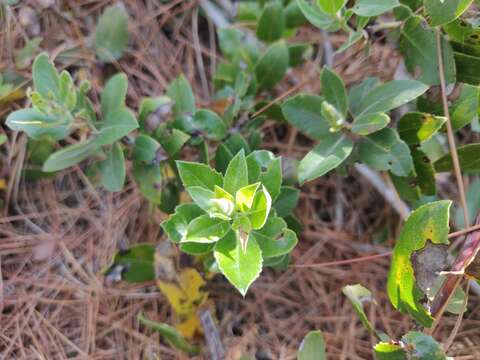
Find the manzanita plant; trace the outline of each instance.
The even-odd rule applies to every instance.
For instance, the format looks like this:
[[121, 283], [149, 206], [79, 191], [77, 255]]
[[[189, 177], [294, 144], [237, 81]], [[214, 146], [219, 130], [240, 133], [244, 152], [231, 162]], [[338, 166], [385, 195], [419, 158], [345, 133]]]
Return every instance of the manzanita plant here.
[[[187, 78], [180, 74], [160, 96], [145, 97], [139, 104], [137, 117], [126, 105], [128, 85], [126, 74], [116, 74], [106, 81], [96, 105], [88, 81], [78, 82], [66, 69], [59, 73], [45, 52], [37, 55], [32, 68], [33, 87], [28, 90], [29, 107], [10, 113], [5, 124], [12, 130], [25, 132], [29, 139], [25, 175], [30, 178], [44, 177], [79, 164], [94, 183], [109, 191], [122, 191], [130, 167], [140, 193], [154, 206], [171, 215], [160, 225], [170, 241], [196, 259], [195, 265], [208, 273], [221, 273], [244, 296], [264, 267], [285, 268], [302, 227], [292, 213], [300, 196], [295, 184], [314, 180], [338, 168], [343, 175], [353, 166], [366, 166], [387, 175], [401, 199], [414, 208], [396, 240], [386, 289], [392, 306], [410, 317], [426, 331], [413, 330], [398, 339], [374, 327], [364, 312], [364, 304], [374, 299], [370, 291], [359, 284], [345, 286], [343, 291], [366, 328], [377, 341], [372, 350], [378, 359], [445, 359], [456, 329], [443, 346], [430, 336], [445, 310], [461, 317], [467, 306], [467, 293], [460, 286], [465, 278], [478, 278], [477, 254], [480, 249], [480, 234], [469, 224], [480, 209], [477, 193], [466, 199], [461, 171], [478, 173], [480, 144], [455, 145], [455, 135], [479, 131], [480, 63], [480, 28], [478, 18], [478, 0], [261, 0], [239, 2], [235, 26], [223, 19], [216, 33], [221, 54], [212, 83], [215, 90], [209, 106], [199, 107]], [[320, 94], [300, 93], [283, 100], [274, 99], [274, 89], [292, 67], [300, 65], [313, 53], [313, 45], [292, 40], [297, 28], [310, 24], [327, 34], [335, 31], [344, 34], [346, 40], [331, 57], [354, 46], [364, 47], [367, 55], [375, 34], [381, 32], [399, 49], [407, 72], [402, 79], [384, 81], [368, 76], [349, 88], [328, 61], [319, 74]], [[175, 327], [150, 321], [140, 314], [139, 321], [158, 330], [174, 346], [193, 355], [200, 350], [184, 340], [192, 338], [200, 326], [199, 308], [209, 296], [203, 290], [204, 279], [195, 268], [177, 271], [165, 248], [159, 249], [153, 244], [139, 244], [118, 252], [105, 272], [107, 278], [135, 283], [155, 280], [176, 314]], [[288, 176], [280, 158], [262, 147], [262, 126], [267, 119], [288, 123], [316, 143], [300, 161], [295, 176]], [[110, 63], [121, 59], [128, 45], [128, 13], [121, 5], [107, 7], [98, 23], [91, 46], [100, 62]], [[461, 206], [454, 223], [450, 218], [452, 201], [438, 198], [436, 173], [452, 172], [456, 178]], [[298, 351], [298, 359], [325, 359], [325, 343], [320, 331], [309, 333]], [[446, 261], [450, 237], [468, 234], [452, 265]], [[17, 57], [22, 68], [29, 64], [40, 41], [32, 39]], [[13, 88], [0, 78], [0, 102]], [[182, 148], [193, 149], [195, 155], [184, 159]], [[465, 230], [451, 234], [450, 224]], [[377, 187], [382, 178], [373, 179]]]

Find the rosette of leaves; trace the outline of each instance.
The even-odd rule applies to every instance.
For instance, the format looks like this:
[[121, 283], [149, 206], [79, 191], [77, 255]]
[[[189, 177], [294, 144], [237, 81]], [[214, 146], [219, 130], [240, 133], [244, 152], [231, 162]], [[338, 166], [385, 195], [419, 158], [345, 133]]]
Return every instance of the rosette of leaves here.
[[229, 162], [224, 175], [205, 164], [182, 161], [176, 161], [182, 183], [194, 202], [179, 205], [172, 216], [161, 225], [171, 241], [177, 243], [182, 251], [194, 255], [210, 256], [222, 274], [245, 296], [249, 287], [259, 275], [264, 264], [275, 263], [287, 256], [297, 243], [297, 234], [288, 228], [284, 220], [276, 215], [272, 205], [279, 193], [282, 180], [280, 160], [267, 151], [256, 151], [246, 156], [243, 148]]
[[42, 53], [36, 59], [33, 65], [33, 89], [29, 94], [32, 104], [32, 108], [22, 109], [11, 113], [7, 118], [7, 124], [12, 130], [23, 131], [33, 140], [47, 144], [64, 140], [74, 131], [89, 132], [87, 140], [72, 145], [68, 145], [46, 156], [42, 168], [42, 172], [55, 172], [75, 165], [88, 158], [101, 158], [95, 164], [102, 185], [109, 191], [120, 191], [125, 179], [125, 162], [122, 145], [119, 140], [137, 128], [138, 124], [133, 114], [125, 105], [128, 83], [126, 74], [117, 74], [107, 81], [101, 95], [101, 118], [98, 119], [91, 102], [87, 95], [90, 87], [89, 82], [84, 82], [77, 88], [74, 84], [72, 77], [67, 71], [63, 71], [59, 74], [46, 54]]
[[298, 175], [300, 183], [315, 179], [340, 166], [353, 154], [355, 159], [377, 170], [388, 171], [397, 176], [407, 177], [413, 169], [413, 160], [408, 146], [395, 129], [387, 127], [390, 122], [389, 112], [394, 109], [415, 99], [429, 88], [417, 80], [396, 80], [381, 84], [375, 78], [368, 78], [347, 91], [342, 79], [333, 71], [326, 67], [321, 74], [322, 96], [307, 94], [299, 94], [287, 100], [282, 106], [282, 112], [288, 122], [313, 139], [320, 141], [300, 162]]

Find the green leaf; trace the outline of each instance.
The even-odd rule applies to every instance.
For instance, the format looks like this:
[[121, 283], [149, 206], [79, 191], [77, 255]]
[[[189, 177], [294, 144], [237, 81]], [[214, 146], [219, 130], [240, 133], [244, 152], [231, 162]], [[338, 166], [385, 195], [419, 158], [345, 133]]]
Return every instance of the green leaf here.
[[364, 326], [370, 333], [375, 335], [376, 331], [368, 319], [363, 306], [363, 303], [368, 302], [374, 302], [371, 292], [366, 288], [359, 284], [354, 285], [346, 285], [342, 290], [343, 294], [348, 298], [361, 321]]
[[274, 202], [273, 206], [276, 212], [279, 217], [284, 217], [291, 214], [296, 207], [298, 203], [300, 191], [296, 188], [288, 186], [282, 186], [279, 195]]
[[[263, 258], [276, 258], [291, 252], [298, 242], [298, 238], [294, 231], [287, 229], [284, 221], [280, 218], [271, 217], [261, 229], [257, 231], [253, 231], [250, 233], [250, 237], [254, 236], [261, 249]], [[281, 226], [281, 230], [279, 231], [279, 226]]]
[[133, 174], [142, 195], [153, 204], [159, 204], [161, 200], [162, 176], [160, 168], [158, 165], [148, 165], [141, 163], [134, 162], [133, 167]]
[[37, 56], [33, 64], [32, 71], [33, 83], [35, 90], [47, 99], [52, 98], [58, 98], [59, 94], [59, 76], [57, 71], [53, 63], [49, 59], [47, 53], [43, 53]]
[[215, 193], [210, 190], [200, 186], [193, 186], [185, 188], [192, 199], [199, 207], [208, 212], [212, 206], [211, 200], [215, 199]]
[[0, 146], [7, 142], [8, 138], [6, 134], [0, 134]]
[[400, 139], [397, 133], [393, 129], [385, 128], [377, 132], [362, 138], [357, 148], [358, 154], [361, 161], [377, 170], [390, 170], [394, 175], [401, 176], [407, 176], [413, 168], [413, 164], [408, 145]]
[[321, 83], [322, 93], [325, 100], [336, 108], [342, 115], [344, 117], [346, 116], [348, 108], [347, 101], [347, 94], [345, 86], [343, 81], [334, 71], [327, 67], [324, 67], [321, 73]]
[[128, 28], [128, 15], [123, 5], [117, 4], [106, 8], [99, 20], [95, 32], [94, 47], [98, 58], [103, 62], [110, 63], [122, 57], [124, 51], [127, 46], [129, 37]]
[[101, 108], [103, 117], [107, 117], [111, 114], [123, 109], [125, 105], [125, 101], [127, 93], [128, 83], [127, 76], [123, 73], [118, 73], [110, 78], [106, 83], [104, 88], [101, 94]]
[[351, 153], [353, 148], [353, 141], [343, 134], [335, 134], [322, 140], [320, 144], [316, 145], [300, 162], [298, 172], [299, 170], [299, 180], [302, 184], [307, 181], [315, 179], [325, 174], [339, 166]]
[[256, 32], [258, 39], [267, 42], [272, 42], [280, 39], [283, 33], [285, 25], [285, 16], [282, 3], [278, 1], [276, 1], [267, 4], [263, 9], [257, 24], [257, 28]]
[[242, 46], [242, 40], [245, 34], [241, 30], [234, 27], [227, 27], [225, 28], [218, 28], [217, 30], [218, 40], [221, 52], [225, 56], [229, 59], [233, 59], [237, 53], [238, 53]]
[[357, 116], [360, 112], [361, 109], [360, 106], [363, 101], [366, 97], [373, 89], [379, 85], [379, 79], [372, 77], [368, 77], [364, 79], [358, 84], [353, 86], [349, 89], [348, 96], [348, 100], [349, 108], [353, 115]]
[[271, 89], [281, 80], [286, 72], [289, 65], [289, 52], [288, 47], [285, 42], [281, 40], [269, 46], [257, 63], [255, 67], [255, 71], [259, 88], [266, 89]]
[[43, 39], [42, 37], [34, 37], [34, 38], [27, 40], [24, 47], [18, 50], [14, 50], [14, 59], [16, 68], [21, 70], [29, 67], [34, 56], [38, 51], [41, 43]]
[[171, 179], [164, 183], [162, 189], [160, 203], [160, 207], [159, 205], [160, 210], [168, 214], [172, 214], [174, 212], [175, 208], [180, 202], [180, 191], [181, 193], [180, 185], [176, 179]]
[[457, 81], [473, 85], [480, 85], [480, 57], [467, 54], [455, 51], [454, 53], [456, 66], [457, 70]]
[[365, 136], [371, 134], [380, 130], [384, 128], [390, 123], [390, 118], [387, 114], [379, 112], [381, 113], [375, 113], [363, 115], [359, 116], [361, 117], [356, 117], [352, 125], [351, 130], [354, 133]]
[[[436, 85], [440, 84], [438, 58], [436, 44], [436, 36], [434, 30], [425, 26], [424, 19], [420, 16], [412, 16], [407, 20], [405, 24], [401, 29], [400, 46], [400, 50], [404, 56], [407, 69], [412, 73], [417, 80], [429, 85]], [[445, 73], [445, 79], [447, 83], [454, 83], [456, 76], [454, 54], [451, 46], [447, 40], [442, 37], [441, 43]]]
[[299, 94], [287, 100], [282, 106], [282, 112], [288, 122], [301, 131], [312, 138], [320, 140], [331, 135], [330, 130], [330, 126], [326, 119], [322, 116], [320, 111], [323, 98], [318, 96], [307, 94]]
[[170, 156], [175, 156], [181, 149], [184, 145], [191, 137], [187, 134], [179, 130], [175, 129], [168, 129], [165, 124], [161, 124], [157, 129], [154, 134], [154, 136], [165, 150]]
[[474, 0], [447, 0], [449, 1], [441, 0], [424, 0], [424, 5], [427, 13], [430, 17], [430, 22], [432, 26], [436, 26], [446, 24], [454, 20], [460, 16], [471, 4]]
[[232, 153], [229, 149], [224, 143], [220, 143], [218, 147], [217, 148], [215, 155], [215, 161], [216, 169], [222, 173], [225, 173], [226, 169], [227, 169], [228, 165], [233, 158], [233, 154]]
[[321, 29], [333, 32], [338, 30], [340, 26], [339, 22], [335, 18], [330, 16], [322, 11], [317, 5], [315, 0], [312, 4], [305, 0], [296, 0], [298, 6], [303, 14], [311, 24]]
[[318, 330], [314, 331], [310, 331], [305, 337], [302, 341], [299, 348], [297, 356], [297, 360], [325, 360], [327, 359], [325, 347], [325, 343], [322, 332]]
[[234, 231], [230, 231], [227, 235], [217, 242], [214, 252], [214, 256], [223, 275], [227, 278], [230, 283], [234, 285], [241, 294], [245, 296], [249, 287], [260, 274], [262, 269], [262, 257], [261, 250], [254, 238], [249, 239], [245, 252], [241, 247], [240, 241]]
[[121, 280], [131, 283], [140, 283], [155, 280], [154, 260], [155, 250], [155, 246], [151, 244], [137, 244], [125, 250], [122, 250], [116, 253], [114, 257], [111, 265], [106, 272], [106, 277], [115, 275], [115, 273], [120, 272], [121, 276]]
[[378, 343], [374, 346], [375, 354], [377, 360], [408, 360], [407, 355], [403, 349], [401, 345], [391, 343], [383, 342]]
[[46, 161], [43, 165], [42, 170], [45, 172], [50, 172], [62, 170], [69, 167], [77, 164], [88, 157], [92, 155], [98, 151], [98, 147], [96, 143], [92, 141], [86, 141], [88, 142], [80, 143], [68, 146], [50, 155]]
[[413, 211], [405, 223], [395, 246], [393, 253], [392, 263], [389, 274], [387, 287], [390, 300], [393, 306], [400, 311], [404, 313], [409, 313], [413, 318], [424, 326], [429, 327], [433, 324], [433, 319], [430, 315], [425, 307], [420, 303], [418, 294], [420, 291], [416, 284], [413, 266], [410, 258], [412, 253], [425, 247], [427, 240], [435, 244], [448, 244], [449, 220], [449, 210], [452, 202], [443, 200], [426, 204]]
[[[474, 223], [476, 215], [480, 212], [480, 179], [477, 178], [470, 182], [466, 193], [467, 206], [470, 219], [470, 223]], [[456, 228], [460, 229], [465, 228], [464, 216], [463, 211], [461, 207], [457, 207], [455, 211], [455, 221], [454, 221]]]
[[223, 187], [227, 192], [231, 194], [235, 194], [241, 188], [248, 185], [248, 170], [243, 148], [230, 162], [226, 170], [225, 176], [223, 182]]
[[406, 348], [410, 350], [409, 359], [416, 360], [447, 360], [445, 353], [442, 348], [442, 346], [429, 335], [418, 331], [411, 331], [402, 337], [402, 341], [406, 344]]
[[243, 212], [248, 211], [252, 206], [256, 192], [260, 185], [260, 182], [259, 182], [243, 187], [238, 190], [235, 195], [235, 203], [239, 210]]
[[193, 117], [189, 118], [191, 122], [188, 125], [186, 131], [190, 132], [194, 132], [199, 130], [204, 133], [206, 138], [213, 140], [220, 140], [224, 138], [227, 134], [227, 130], [224, 121], [214, 112], [210, 110], [206, 109], [200, 109], [194, 113]]
[[480, 87], [467, 84], [461, 84], [460, 96], [454, 101], [450, 107], [450, 116], [453, 130], [458, 130], [462, 128], [476, 119], [478, 119], [478, 114], [480, 91]]
[[342, 9], [346, 2], [346, 0], [317, 0], [318, 7], [325, 13], [331, 15], [335, 16], [337, 12], [341, 9]]
[[175, 115], [193, 114], [195, 111], [195, 98], [191, 87], [187, 79], [181, 74], [171, 83], [167, 90], [167, 96], [174, 101], [174, 105], [173, 110]]
[[127, 108], [123, 107], [121, 109], [108, 113], [101, 123], [98, 134], [95, 139], [96, 143], [100, 146], [109, 145], [119, 140], [134, 130], [138, 128], [138, 123], [133, 113]]
[[361, 16], [371, 17], [380, 15], [391, 10], [401, 4], [396, 0], [380, 0], [382, 1], [374, 0], [357, 0], [355, 4], [352, 9], [355, 14]]
[[133, 149], [132, 155], [132, 159], [137, 162], [142, 162], [148, 164], [153, 164], [157, 158], [157, 154], [160, 148], [160, 144], [153, 138], [147, 135], [142, 134], [136, 137]]
[[[480, 170], [480, 157], [478, 156], [480, 149], [480, 142], [475, 144], [469, 144], [457, 147], [457, 152], [460, 165], [462, 171], [476, 171]], [[451, 153], [448, 153], [443, 156], [434, 162], [434, 167], [437, 172], [448, 172], [453, 170], [453, 164], [452, 160]]]
[[178, 330], [171, 326], [165, 323], [160, 323], [152, 321], [144, 317], [142, 313], [140, 312], [137, 317], [140, 322], [145, 325], [152, 328], [161, 334], [173, 347], [191, 355], [197, 355], [200, 351], [199, 347], [189, 344], [183, 337]]
[[416, 179], [419, 186], [423, 194], [428, 196], [432, 196], [436, 195], [436, 188], [435, 171], [433, 166], [430, 160], [425, 153], [421, 150], [417, 148], [411, 148], [411, 152], [413, 160], [414, 165], [414, 169], [417, 176]]
[[230, 229], [230, 224], [226, 221], [216, 218], [212, 218], [208, 215], [203, 215], [198, 217], [189, 223], [185, 235], [181, 241], [182, 243], [187, 242], [206, 243], [210, 243], [215, 242], [221, 239]]
[[186, 253], [190, 255], [199, 255], [210, 254], [213, 250], [215, 246], [215, 243], [202, 243], [190, 242], [180, 243], [179, 247], [181, 251]]
[[262, 228], [266, 222], [271, 209], [272, 200], [270, 195], [263, 185], [255, 194], [251, 207], [247, 212], [249, 221], [250, 219], [251, 228], [255, 230]]
[[279, 193], [282, 182], [282, 171], [281, 158], [275, 156], [272, 152], [265, 150], [257, 150], [254, 151], [246, 157], [248, 172], [248, 182], [251, 183], [259, 182], [263, 184], [269, 193], [273, 200], [276, 199]]
[[446, 121], [445, 117], [434, 116], [430, 114], [417, 112], [406, 113], [400, 120], [397, 127], [400, 138], [409, 145], [414, 145], [422, 143], [429, 140], [432, 136], [440, 130]]
[[[311, 58], [313, 51], [313, 46], [307, 43], [297, 43], [288, 45], [289, 55], [289, 63], [290, 67], [298, 66], [304, 63], [306, 59]], [[293, 1], [291, 4], [295, 4]]]
[[173, 215], [171, 215], [168, 219], [161, 223], [161, 227], [166, 233], [169, 239], [175, 243], [179, 243], [185, 235], [187, 231], [188, 224], [195, 219], [205, 214], [205, 212], [197, 205], [193, 203], [185, 203], [177, 206]]
[[361, 103], [358, 116], [363, 115], [381, 112], [386, 112], [392, 110], [413, 100], [424, 93], [428, 88], [428, 86], [416, 80], [394, 80], [377, 86], [371, 91], [365, 97]]
[[125, 161], [123, 151], [119, 143], [114, 143], [108, 151], [106, 152], [107, 158], [99, 164], [100, 176], [100, 180], [105, 189], [109, 191], [114, 192], [121, 191], [123, 187], [125, 180], [126, 173], [125, 168]]
[[195, 186], [199, 186], [214, 191], [215, 185], [222, 186], [223, 180], [221, 174], [211, 168], [206, 164], [182, 161], [176, 161], [177, 166], [181, 180], [185, 188]]
[[306, 24], [307, 20], [300, 9], [296, 1], [292, 1], [290, 2], [289, 2], [285, 9], [285, 24], [287, 28], [297, 28], [302, 26]]
[[39, 139], [45, 136], [49, 136], [55, 140], [59, 140], [68, 136], [70, 132], [70, 118], [58, 118], [52, 115], [47, 115], [34, 108], [28, 108], [26, 109], [20, 109], [9, 114], [6, 120], [6, 125], [11, 129], [15, 131], [24, 131], [31, 139]]

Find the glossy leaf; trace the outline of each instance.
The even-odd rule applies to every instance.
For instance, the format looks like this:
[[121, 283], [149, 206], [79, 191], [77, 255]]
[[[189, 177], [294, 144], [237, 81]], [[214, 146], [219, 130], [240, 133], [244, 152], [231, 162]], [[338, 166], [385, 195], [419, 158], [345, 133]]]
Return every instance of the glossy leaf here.
[[296, 0], [297, 3], [300, 9], [303, 14], [311, 24], [321, 29], [324, 29], [330, 31], [337, 31], [340, 26], [338, 21], [334, 18], [325, 13], [317, 6], [316, 1], [310, 3], [306, 0]]
[[332, 70], [327, 67], [324, 67], [321, 73], [321, 80], [322, 94], [325, 100], [332, 105], [345, 117], [347, 112], [348, 105], [347, 104], [347, 95], [345, 86], [343, 80]]
[[[480, 143], [475, 144], [469, 144], [457, 147], [457, 152], [460, 164], [462, 171], [476, 171], [480, 170], [480, 157], [478, 156], [480, 149]], [[434, 167], [437, 172], [445, 172], [453, 170], [453, 166], [451, 154], [449, 152], [434, 162]]]
[[450, 0], [446, 1], [442, 0], [424, 0], [425, 9], [430, 18], [430, 22], [432, 26], [436, 26], [446, 24], [456, 19], [469, 7], [473, 0]]
[[176, 161], [177, 166], [181, 180], [185, 188], [195, 186], [199, 186], [209, 190], [214, 191], [215, 185], [222, 186], [223, 180], [222, 175], [205, 164], [183, 161]]
[[272, 201], [271, 197], [266, 189], [262, 184], [262, 187], [256, 192], [251, 206], [246, 213], [248, 214], [248, 218], [250, 222], [252, 229], [256, 230], [262, 228], [266, 222], [271, 209]]
[[260, 274], [262, 269], [262, 257], [261, 250], [254, 238], [248, 240], [246, 250], [242, 249], [240, 241], [234, 231], [230, 231], [224, 238], [217, 242], [214, 252], [214, 256], [222, 273], [237, 289], [244, 297], [249, 287]]
[[307, 135], [315, 139], [321, 139], [330, 136], [331, 134], [329, 130], [330, 126], [326, 119], [322, 116], [320, 111], [323, 98], [314, 95], [306, 94], [299, 94], [287, 100], [282, 106], [282, 112], [288, 122]]
[[386, 112], [392, 110], [413, 100], [424, 93], [428, 88], [428, 86], [416, 80], [393, 80], [376, 87], [366, 95], [361, 103], [358, 116], [363, 115], [381, 112]]
[[427, 240], [435, 244], [448, 244], [449, 220], [449, 210], [451, 205], [451, 201], [436, 201], [422, 206], [412, 212], [403, 227], [394, 249], [391, 268], [389, 273], [387, 289], [390, 300], [393, 306], [401, 312], [408, 313], [416, 320], [424, 326], [429, 327], [433, 324], [433, 319], [423, 305], [418, 300], [424, 296], [419, 296], [420, 291], [416, 285], [413, 266], [410, 258], [412, 253], [425, 247]]
[[397, 127], [400, 138], [409, 145], [414, 145], [422, 143], [429, 140], [434, 134], [440, 130], [446, 121], [445, 117], [434, 116], [430, 114], [417, 112], [406, 113], [400, 120]]
[[390, 118], [387, 114], [383, 113], [371, 113], [373, 114], [368, 114], [360, 116], [355, 118], [354, 122], [352, 124], [351, 131], [356, 134], [365, 136], [371, 134], [384, 128], [389, 124]]
[[345, 5], [346, 1], [347, 0], [317, 0], [317, 3], [320, 9], [325, 13], [331, 15], [336, 15], [337, 12]]
[[94, 46], [97, 55], [100, 60], [107, 63], [110, 63], [121, 58], [128, 43], [129, 36], [128, 29], [128, 15], [123, 5], [117, 4], [106, 8], [99, 20], [95, 32]]
[[255, 238], [262, 251], [263, 258], [276, 258], [291, 252], [298, 242], [297, 236], [293, 230], [285, 228], [286, 225], [283, 219], [280, 223], [283, 228], [279, 232], [275, 232], [275, 227], [281, 219], [279, 218], [270, 218], [262, 229], [257, 231], [253, 231], [248, 235]]
[[125, 160], [122, 148], [119, 143], [114, 143], [108, 151], [106, 151], [107, 158], [99, 164], [100, 174], [100, 180], [104, 188], [109, 191], [114, 192], [121, 191], [123, 187], [125, 180], [126, 175], [125, 164]]
[[185, 235], [181, 242], [211, 243], [219, 240], [230, 230], [230, 226], [228, 222], [217, 218], [212, 218], [208, 215], [203, 215], [191, 221], [187, 227]]
[[50, 155], [46, 161], [43, 165], [42, 170], [46, 172], [50, 172], [62, 170], [69, 167], [77, 164], [88, 157], [92, 155], [98, 151], [98, 147], [96, 143], [92, 141], [87, 141], [89, 142], [80, 143], [68, 146]]
[[240, 188], [236, 193], [235, 196], [235, 203], [236, 205], [240, 210], [241, 211], [245, 212], [252, 207], [253, 201], [258, 188], [259, 188], [260, 184], [259, 182]]
[[161, 223], [162, 229], [166, 232], [169, 239], [175, 243], [179, 243], [186, 233], [188, 224], [195, 219], [205, 214], [205, 212], [197, 205], [193, 203], [185, 203], [177, 206], [173, 215], [171, 215], [168, 219]]
[[211, 200], [215, 199], [215, 193], [212, 191], [203, 187], [199, 186], [193, 186], [186, 188], [186, 189], [188, 193], [192, 199], [199, 207], [208, 212], [212, 205]]
[[228, 193], [232, 194], [236, 194], [237, 191], [243, 187], [248, 185], [248, 171], [247, 164], [245, 159], [244, 150], [239, 151], [230, 162], [226, 170], [225, 175], [223, 182], [223, 187]]
[[401, 176], [407, 176], [413, 168], [413, 164], [409, 149], [406, 143], [401, 140], [396, 132], [389, 128], [385, 128], [377, 132], [362, 138], [357, 148], [359, 159], [364, 163], [378, 170], [390, 170], [394, 175]]
[[380, 15], [391, 10], [395, 7], [400, 5], [399, 0], [384, 0], [380, 1], [376, 0], [357, 0], [355, 4], [352, 9], [355, 14], [361, 16], [371, 17]]
[[258, 86], [263, 89], [269, 89], [271, 88], [282, 79], [286, 72], [289, 65], [289, 52], [288, 47], [285, 42], [281, 40], [269, 46], [256, 65], [255, 70]]
[[[440, 80], [438, 68], [438, 58], [436, 44], [436, 36], [434, 30], [425, 26], [422, 16], [412, 16], [406, 22], [401, 31], [400, 44], [400, 50], [404, 57], [406, 66], [416, 79], [428, 85], [436, 85], [440, 84]], [[445, 72], [445, 79], [447, 83], [454, 83], [456, 76], [454, 54], [451, 46], [447, 40], [442, 37], [441, 43], [443, 55], [443, 61]]]
[[302, 183], [315, 179], [325, 174], [339, 166], [350, 154], [353, 148], [353, 142], [346, 135], [340, 134], [335, 134], [323, 140], [310, 151], [300, 162], [298, 172], [299, 170], [299, 181]]
[[297, 360], [326, 360], [327, 358], [325, 347], [325, 341], [322, 332], [318, 330], [314, 331], [310, 331], [305, 337], [302, 341], [299, 348], [297, 356]]
[[264, 7], [257, 24], [256, 32], [258, 39], [267, 42], [272, 42], [278, 40], [282, 36], [285, 26], [285, 16], [283, 6], [280, 1], [276, 1], [269, 3]]
[[377, 360], [408, 360], [406, 352], [403, 349], [401, 345], [391, 343], [383, 342], [377, 343], [374, 348], [375, 354]]

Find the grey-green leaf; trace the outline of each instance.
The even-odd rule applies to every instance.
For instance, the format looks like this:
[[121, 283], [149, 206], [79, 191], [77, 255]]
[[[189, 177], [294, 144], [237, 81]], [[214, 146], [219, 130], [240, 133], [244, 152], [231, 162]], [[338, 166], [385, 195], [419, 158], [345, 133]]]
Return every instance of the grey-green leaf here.
[[46, 172], [50, 172], [62, 170], [69, 167], [77, 164], [88, 157], [94, 154], [98, 149], [97, 144], [93, 141], [86, 142], [68, 146], [50, 155], [44, 164], [42, 170]]
[[105, 189], [112, 192], [116, 192], [122, 190], [125, 180], [126, 173], [125, 168], [125, 161], [123, 151], [120, 144], [117, 142], [112, 145], [110, 149], [106, 152], [107, 158], [100, 163], [100, 180]]
[[104, 88], [101, 94], [101, 104], [102, 116], [106, 117], [110, 114], [120, 110], [125, 106], [125, 101], [127, 93], [128, 83], [127, 76], [123, 73], [118, 73], [110, 78], [106, 83]]
[[315, 95], [305, 94], [299, 94], [287, 100], [282, 106], [282, 112], [288, 122], [307, 135], [308, 135], [315, 139], [321, 139], [330, 135], [330, 126], [327, 121], [321, 114], [321, 106], [323, 98]]
[[320, 144], [316, 145], [301, 161], [299, 165], [299, 181], [302, 183], [315, 179], [325, 174], [339, 166], [350, 154], [353, 148], [353, 142], [346, 135], [339, 133], [323, 139]]
[[337, 31], [340, 26], [339, 22], [334, 17], [330, 16], [322, 11], [317, 5], [315, 0], [312, 4], [305, 0], [296, 0], [298, 5], [300, 9], [303, 14], [311, 24], [321, 29], [324, 29], [328, 31]]
[[378, 86], [368, 93], [361, 103], [358, 115], [373, 114], [371, 113], [386, 112], [392, 110], [413, 100], [427, 91], [428, 86], [416, 80], [394, 80]]
[[326, 360], [327, 358], [326, 356], [325, 343], [322, 332], [318, 330], [308, 333], [302, 341], [299, 348], [297, 356], [297, 360]]
[[347, 103], [347, 94], [345, 86], [343, 81], [340, 76], [335, 73], [334, 71], [327, 67], [324, 67], [321, 73], [321, 82], [322, 94], [325, 100], [335, 107], [343, 116], [346, 116], [348, 106]]
[[436, 26], [445, 24], [449, 23], [459, 17], [464, 11], [468, 9], [473, 0], [424, 0], [424, 5], [427, 13], [430, 17], [430, 22], [432, 26]]
[[190, 84], [183, 74], [181, 74], [170, 84], [167, 90], [167, 96], [174, 101], [174, 105], [173, 110], [175, 115], [193, 114], [195, 111], [195, 98]]
[[270, 89], [281, 80], [286, 72], [289, 65], [289, 51], [285, 41], [281, 40], [268, 47], [266, 51], [256, 64], [255, 71], [259, 88]]
[[101, 123], [98, 135], [95, 139], [96, 143], [100, 146], [107, 145], [111, 144], [118, 140], [127, 135], [138, 127], [138, 123], [133, 114], [128, 108], [122, 106], [122, 108], [113, 112], [109, 112], [106, 116]]
[[106, 8], [99, 20], [95, 33], [94, 47], [97, 55], [100, 60], [106, 63], [110, 63], [121, 58], [128, 43], [129, 34], [128, 31], [128, 15], [123, 5], [117, 4]]
[[259, 19], [257, 25], [257, 37], [261, 40], [268, 42], [272, 42], [278, 40], [282, 35], [284, 30], [285, 24], [285, 16], [283, 6], [280, 1], [276, 1], [269, 3], [265, 6]]
[[408, 145], [400, 139], [397, 133], [393, 129], [385, 128], [377, 132], [362, 138], [357, 149], [360, 160], [366, 164], [378, 170], [390, 170], [394, 174], [398, 176], [407, 176], [413, 168], [413, 162]]
[[445, 353], [439, 343], [429, 335], [418, 331], [411, 331], [402, 337], [402, 341], [406, 344], [407, 349], [411, 349], [409, 352], [409, 359], [416, 360], [447, 360]]
[[387, 114], [379, 112], [381, 113], [375, 113], [363, 115], [356, 117], [351, 127], [351, 131], [359, 135], [363, 135], [363, 136], [371, 134], [382, 129], [388, 125], [390, 121], [390, 117]]
[[49, 136], [56, 140], [62, 139], [68, 136], [70, 132], [70, 122], [71, 118], [67, 117], [63, 118], [61, 117], [58, 118], [52, 115], [47, 115], [34, 108], [28, 108], [26, 109], [20, 109], [9, 114], [6, 120], [6, 125], [11, 129], [17, 131], [24, 131], [31, 139], [38, 139], [45, 136]]
[[380, 0], [382, 1], [374, 0], [357, 0], [355, 4], [352, 9], [355, 14], [361, 16], [371, 17], [380, 15], [391, 10], [396, 7], [400, 5], [399, 0]]
[[43, 53], [37, 56], [33, 64], [32, 71], [33, 83], [35, 90], [39, 92], [42, 96], [48, 99], [51, 93], [57, 99], [59, 95], [59, 77], [58, 73], [53, 64], [49, 59], [47, 53]]

